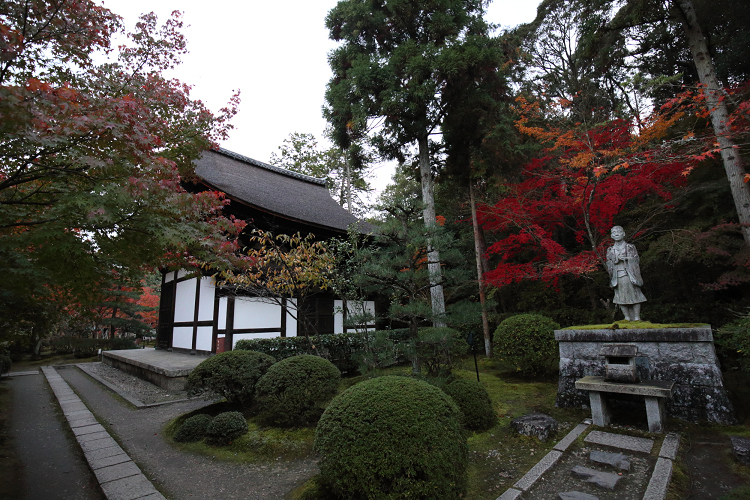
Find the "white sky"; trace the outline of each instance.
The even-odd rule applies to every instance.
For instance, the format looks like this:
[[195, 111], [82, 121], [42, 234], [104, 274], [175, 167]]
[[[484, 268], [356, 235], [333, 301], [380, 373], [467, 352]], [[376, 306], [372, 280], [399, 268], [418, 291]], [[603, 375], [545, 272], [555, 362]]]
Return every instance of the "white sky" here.
[[[321, 141], [326, 124], [321, 112], [326, 85], [331, 75], [326, 54], [337, 45], [329, 39], [324, 20], [329, 10], [337, 4], [338, 0], [211, 0], [103, 0], [105, 6], [123, 17], [127, 28], [132, 29], [140, 13], [154, 11], [163, 23], [173, 10], [182, 10], [189, 53], [184, 56], [182, 65], [171, 75], [194, 87], [190, 95], [205, 102], [212, 111], [217, 111], [227, 103], [234, 89], [241, 89], [240, 111], [234, 119], [230, 138], [220, 146], [266, 163], [291, 132], [312, 133]], [[533, 20], [539, 0], [493, 0], [487, 12], [487, 21], [507, 27]], [[372, 183], [378, 191], [382, 190], [391, 178], [392, 164], [375, 168]]]

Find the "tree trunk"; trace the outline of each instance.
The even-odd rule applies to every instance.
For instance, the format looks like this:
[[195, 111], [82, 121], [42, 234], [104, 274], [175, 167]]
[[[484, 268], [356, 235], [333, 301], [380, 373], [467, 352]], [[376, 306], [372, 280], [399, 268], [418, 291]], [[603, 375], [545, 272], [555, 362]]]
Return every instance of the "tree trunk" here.
[[[422, 195], [424, 205], [423, 214], [425, 226], [429, 229], [436, 225], [436, 219], [433, 182], [430, 165], [428, 146], [428, 137], [426, 133], [418, 139], [419, 151], [419, 159]], [[441, 275], [441, 267], [439, 250], [431, 245], [428, 239], [428, 268], [430, 279], [430, 285], [433, 322], [434, 327], [446, 327], [445, 316], [445, 305]]]
[[474, 235], [475, 251], [479, 293], [481, 307], [482, 323], [484, 338], [486, 357], [492, 357], [490, 334], [486, 305], [486, 301], [485, 286], [483, 276], [483, 268], [482, 259], [483, 249], [482, 240], [480, 236], [480, 229], [478, 224], [475, 199], [474, 194], [473, 182], [471, 180], [469, 184], [469, 189], [471, 212]]
[[744, 182], [745, 170], [737, 148], [731, 137], [731, 130], [728, 120], [728, 111], [716, 75], [715, 68], [702, 32], [691, 0], [672, 0], [678, 7], [682, 15], [682, 23], [701, 83], [706, 87], [706, 99], [714, 131], [721, 151], [721, 155], [738, 215], [739, 221], [743, 226], [742, 231], [746, 245], [750, 246], [750, 192]]

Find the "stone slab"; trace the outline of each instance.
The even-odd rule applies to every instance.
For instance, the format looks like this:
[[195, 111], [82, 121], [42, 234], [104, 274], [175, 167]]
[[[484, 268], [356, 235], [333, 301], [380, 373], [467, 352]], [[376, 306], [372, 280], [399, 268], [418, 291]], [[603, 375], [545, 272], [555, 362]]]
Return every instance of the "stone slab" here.
[[599, 497], [585, 493], [576, 491], [572, 491], [568, 492], [557, 493], [560, 500], [599, 500]]
[[73, 394], [65, 394], [61, 395], [56, 393], [55, 395], [57, 398], [59, 403], [79, 402], [81, 401], [79, 397], [77, 395]]
[[713, 338], [710, 325], [700, 326], [701, 327], [683, 328], [626, 329], [599, 329], [585, 330], [579, 329], [555, 330], [554, 333], [556, 341], [591, 342], [705, 342], [712, 342]]
[[106, 431], [106, 429], [100, 424], [97, 423], [92, 425], [86, 426], [78, 427], [73, 430], [74, 435], [78, 436], [82, 435], [89, 434]]
[[750, 439], [737, 436], [730, 436], [734, 456], [741, 464], [746, 465], [750, 465]]
[[84, 452], [95, 451], [99, 449], [108, 448], [117, 445], [116, 441], [107, 434], [107, 436], [101, 439], [80, 443], [81, 447]]
[[83, 402], [79, 401], [59, 403], [65, 415], [78, 411], [87, 411], [88, 409]]
[[676, 433], [669, 433], [665, 438], [660, 449], [659, 456], [673, 460], [675, 460], [678, 452], [680, 441], [680, 435]]
[[649, 454], [653, 448], [654, 442], [652, 439], [621, 435], [600, 431], [591, 431], [584, 440], [585, 442], [643, 453]]
[[605, 381], [604, 377], [591, 376], [587, 376], [575, 382], [575, 388], [581, 390], [634, 395], [656, 397], [671, 397], [674, 381], [656, 380], [645, 381], [638, 383], [631, 383], [611, 382]]
[[166, 499], [162, 494], [157, 491], [157, 492], [151, 494], [143, 497], [141, 497], [137, 500], [166, 500]]
[[98, 440], [103, 439], [110, 437], [109, 433], [106, 431], [97, 432], [78, 436], [75, 436], [79, 444], [81, 444]]
[[666, 496], [668, 486], [671, 478], [673, 467], [672, 461], [666, 458], [659, 458], [656, 464], [650, 481], [642, 500], [663, 500]]
[[92, 470], [96, 470], [104, 467], [108, 467], [114, 465], [126, 462], [131, 461], [130, 457], [126, 453], [121, 453], [112, 456], [101, 458], [94, 460], [89, 460], [89, 464]]
[[79, 427], [84, 427], [92, 425], [99, 423], [93, 415], [91, 416], [86, 416], [75, 418], [68, 419], [68, 423], [72, 430]]
[[519, 498], [522, 494], [522, 492], [523, 491], [512, 488], [510, 488], [507, 490], [499, 497], [495, 500], [515, 500]]
[[512, 487], [526, 491], [548, 470], [559, 460], [562, 455], [562, 452], [556, 450], [552, 450], [546, 455], [530, 470], [518, 481]]
[[600, 464], [609, 465], [620, 470], [629, 471], [631, 465], [628, 457], [620, 453], [612, 453], [600, 451], [591, 451], [589, 458], [590, 461]]
[[134, 500], [157, 492], [156, 490], [143, 474], [136, 475], [102, 484], [101, 487], [107, 497], [108, 500]]
[[84, 452], [87, 459], [90, 463], [93, 461], [118, 455], [125, 453], [123, 449], [118, 445], [110, 447], [88, 451]]
[[39, 371], [37, 370], [35, 371], [26, 371], [10, 372], [3, 375], [8, 377], [17, 376], [38, 375]]
[[85, 416], [92, 416], [93, 418], [93, 414], [87, 409], [83, 410], [80, 410], [68, 412], [64, 412], [64, 414], [68, 420], [72, 419], [73, 418], [81, 418]]
[[103, 484], [108, 482], [133, 476], [140, 474], [141, 472], [137, 465], [131, 461], [125, 462], [93, 470], [100, 484]]
[[586, 482], [591, 483], [601, 488], [613, 491], [622, 476], [606, 472], [599, 471], [579, 465], [570, 470], [576, 476], [583, 478]]
[[583, 423], [578, 425], [552, 448], [559, 451], [566, 451], [569, 446], [584, 432], [587, 430], [590, 424], [586, 423]]

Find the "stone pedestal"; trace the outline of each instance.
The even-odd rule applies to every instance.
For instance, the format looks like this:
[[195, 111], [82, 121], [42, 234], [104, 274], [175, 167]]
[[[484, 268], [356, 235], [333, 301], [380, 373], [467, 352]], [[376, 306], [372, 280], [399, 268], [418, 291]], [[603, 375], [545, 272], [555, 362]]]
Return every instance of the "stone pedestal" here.
[[694, 422], [706, 421], [723, 424], [732, 424], [736, 422], [732, 406], [725, 391], [710, 327], [706, 326], [690, 328], [582, 330], [555, 330], [555, 338], [559, 342], [560, 362], [560, 375], [556, 405], [560, 407], [582, 407], [589, 404], [589, 397], [586, 390], [576, 389], [575, 382], [585, 376], [605, 376], [605, 358], [599, 354], [603, 346], [613, 343], [629, 343], [637, 346], [636, 368], [641, 381], [651, 380], [674, 381], [673, 397], [666, 402], [667, 414], [672, 417]]

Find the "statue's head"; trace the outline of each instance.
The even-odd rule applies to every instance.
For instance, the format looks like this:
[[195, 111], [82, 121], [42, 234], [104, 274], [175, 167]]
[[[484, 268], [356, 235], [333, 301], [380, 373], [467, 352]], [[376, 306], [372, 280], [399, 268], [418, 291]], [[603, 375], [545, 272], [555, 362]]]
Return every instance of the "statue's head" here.
[[621, 226], [617, 225], [618, 226], [613, 226], [611, 229], [611, 237], [616, 241], [618, 241], [625, 238], [625, 232], [624, 230]]

